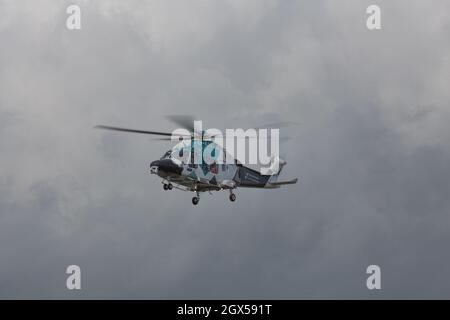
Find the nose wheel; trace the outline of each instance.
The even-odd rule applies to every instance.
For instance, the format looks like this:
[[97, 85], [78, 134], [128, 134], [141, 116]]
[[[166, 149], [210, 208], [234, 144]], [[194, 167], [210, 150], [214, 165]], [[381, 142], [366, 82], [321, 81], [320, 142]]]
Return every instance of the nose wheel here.
[[171, 190], [173, 189], [173, 185], [170, 183], [166, 184], [165, 182], [163, 185], [163, 189], [166, 190]]
[[236, 195], [234, 193], [230, 192], [230, 194], [229, 198], [231, 202], [234, 202], [236, 199]]
[[193, 197], [192, 200], [193, 205], [197, 205], [199, 203], [200, 199], [200, 195], [198, 191], [194, 191], [196, 192], [196, 196]]

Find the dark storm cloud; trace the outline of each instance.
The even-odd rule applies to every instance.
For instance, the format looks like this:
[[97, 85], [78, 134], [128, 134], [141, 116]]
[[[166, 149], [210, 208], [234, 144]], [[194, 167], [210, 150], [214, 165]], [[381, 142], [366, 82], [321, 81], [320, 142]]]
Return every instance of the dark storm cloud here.
[[[65, 30], [65, 2], [41, 1], [0, 1], [0, 135], [1, 164], [0, 169], [0, 298], [383, 298], [450, 297], [446, 245], [449, 240], [449, 129], [449, 6], [446, 1], [435, 1], [432, 5], [417, 1], [377, 1], [382, 8], [383, 30], [371, 32], [365, 28], [365, 9], [371, 2], [337, 1], [210, 1], [110, 1], [82, 2], [82, 31]], [[164, 119], [165, 114], [194, 114], [213, 127], [245, 127], [285, 120], [300, 122], [298, 127], [286, 129], [286, 134], [297, 138], [283, 143], [281, 152], [288, 160], [283, 177], [300, 177], [299, 184], [276, 190], [239, 190], [237, 203], [228, 202], [226, 194], [203, 195], [201, 205], [192, 208], [189, 194], [178, 192], [164, 193], [158, 180], [148, 174], [148, 162], [160, 156], [170, 146], [144, 137], [91, 130], [97, 123], [157, 130], [173, 130], [173, 125]], [[73, 293], [65, 289], [65, 267], [77, 263], [82, 269], [82, 291]], [[382, 267], [382, 291], [373, 293], [365, 288], [365, 268], [372, 263]]]

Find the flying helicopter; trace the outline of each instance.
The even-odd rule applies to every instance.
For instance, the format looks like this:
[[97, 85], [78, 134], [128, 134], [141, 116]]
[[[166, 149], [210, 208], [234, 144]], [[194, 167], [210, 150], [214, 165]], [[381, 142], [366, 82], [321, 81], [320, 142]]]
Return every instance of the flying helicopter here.
[[[156, 140], [179, 141], [174, 147], [164, 153], [162, 157], [150, 163], [150, 173], [158, 176], [162, 179], [163, 189], [168, 190], [178, 189], [183, 191], [194, 192], [196, 196], [192, 197], [192, 205], [198, 205], [200, 198], [200, 192], [229, 191], [229, 199], [232, 203], [237, 200], [234, 191], [238, 188], [248, 188], [271, 189], [279, 188], [284, 185], [297, 184], [298, 178], [282, 181], [278, 180], [280, 174], [286, 161], [277, 156], [272, 158], [271, 165], [263, 174], [259, 171], [244, 165], [228, 153], [222, 145], [215, 144], [213, 135], [209, 135], [204, 131], [195, 127], [193, 118], [189, 116], [168, 116], [169, 119], [185, 129], [182, 133], [139, 130], [105, 125], [98, 125], [93, 128], [116, 131], [161, 136]], [[229, 160], [224, 162], [208, 161], [194, 161], [198, 150], [202, 151], [208, 147], [212, 148], [212, 154], [221, 152]], [[292, 124], [285, 122], [277, 124], [283, 126]], [[201, 159], [204, 153], [200, 152]]]

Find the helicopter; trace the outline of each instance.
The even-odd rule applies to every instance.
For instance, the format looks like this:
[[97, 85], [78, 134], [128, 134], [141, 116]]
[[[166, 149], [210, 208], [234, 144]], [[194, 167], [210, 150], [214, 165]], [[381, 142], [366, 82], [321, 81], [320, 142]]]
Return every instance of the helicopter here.
[[[168, 116], [169, 119], [181, 126], [185, 130], [176, 130], [172, 133], [131, 129], [104, 125], [98, 125], [93, 128], [116, 131], [161, 136], [156, 140], [179, 141], [174, 147], [164, 153], [162, 157], [150, 163], [150, 173], [158, 176], [162, 179], [163, 189], [167, 191], [175, 189], [196, 193], [192, 200], [192, 205], [198, 205], [201, 192], [228, 191], [231, 203], [237, 200], [234, 191], [238, 188], [248, 188], [271, 189], [279, 188], [284, 185], [297, 184], [298, 178], [284, 181], [278, 181], [280, 173], [287, 162], [278, 156], [272, 157], [270, 167], [266, 169], [264, 173], [244, 165], [238, 160], [228, 153], [222, 145], [214, 143], [214, 136], [202, 130], [198, 130], [192, 117], [186, 116]], [[212, 149], [212, 160], [206, 161], [195, 161], [196, 157], [204, 160], [202, 151], [207, 148]], [[214, 154], [221, 153], [229, 161], [215, 161]], [[285, 122], [278, 125], [291, 125]], [[200, 149], [200, 156], [197, 154]]]

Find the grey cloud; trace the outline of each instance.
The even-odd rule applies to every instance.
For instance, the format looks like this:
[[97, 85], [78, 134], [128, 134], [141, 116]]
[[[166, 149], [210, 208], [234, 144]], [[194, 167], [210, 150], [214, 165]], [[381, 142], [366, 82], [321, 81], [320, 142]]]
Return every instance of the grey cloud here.
[[[432, 5], [417, 1], [381, 1], [383, 30], [370, 33], [365, 27], [365, 9], [371, 2], [337, 1], [296, 2], [274, 1], [171, 2], [111, 1], [81, 2], [84, 29], [72, 33], [64, 28], [66, 3], [43, 1], [0, 1], [0, 69], [0, 258], [0, 298], [449, 298], [447, 242], [449, 226], [449, 114], [449, 7], [446, 1], [435, 1]], [[295, 139], [282, 144], [288, 163], [283, 176], [300, 178], [299, 184], [278, 190], [239, 190], [237, 203], [230, 204], [225, 194], [204, 195], [200, 207], [191, 207], [189, 193], [163, 192], [158, 180], [148, 174], [148, 162], [160, 156], [170, 146], [142, 136], [124, 135], [91, 129], [97, 123], [170, 131], [174, 125], [164, 119], [165, 114], [194, 114], [211, 127], [250, 126], [286, 120], [302, 124], [284, 131]], [[73, 293], [65, 289], [65, 267], [77, 263], [82, 269], [82, 291]], [[382, 267], [382, 290], [376, 293], [365, 289], [366, 269], [371, 263]]]

